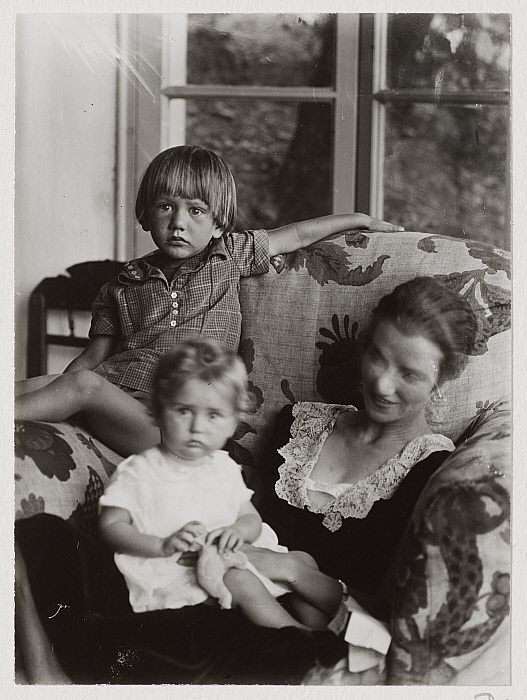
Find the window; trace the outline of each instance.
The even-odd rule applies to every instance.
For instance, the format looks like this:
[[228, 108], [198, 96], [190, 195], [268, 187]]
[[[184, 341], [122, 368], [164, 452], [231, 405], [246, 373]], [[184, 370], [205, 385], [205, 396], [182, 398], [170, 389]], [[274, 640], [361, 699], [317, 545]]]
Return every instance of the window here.
[[372, 162], [368, 165], [366, 153], [360, 153], [359, 166], [371, 172], [371, 188], [358, 203], [359, 207], [369, 208], [378, 216], [399, 222], [407, 228], [481, 240], [507, 249], [510, 245], [509, 224], [509, 127], [510, 15], [472, 14], [422, 14], [380, 15], [363, 19], [363, 37], [369, 33], [372, 38], [375, 71], [371, 79]]
[[[139, 78], [135, 77], [136, 90], [130, 91], [129, 81], [122, 81], [123, 114], [132, 115], [134, 129], [120, 149], [133, 145], [134, 159], [127, 164], [128, 198], [147, 162], [162, 148], [181, 143], [198, 143], [219, 152], [234, 170], [239, 190], [239, 227], [274, 227], [293, 221], [334, 212], [359, 210], [399, 223], [410, 229], [475, 238], [508, 248], [508, 145], [509, 15], [396, 14], [392, 15], [326, 14], [213, 14], [123, 15], [121, 25], [123, 41], [130, 44]], [[144, 234], [138, 231], [134, 255], [147, 251]]]

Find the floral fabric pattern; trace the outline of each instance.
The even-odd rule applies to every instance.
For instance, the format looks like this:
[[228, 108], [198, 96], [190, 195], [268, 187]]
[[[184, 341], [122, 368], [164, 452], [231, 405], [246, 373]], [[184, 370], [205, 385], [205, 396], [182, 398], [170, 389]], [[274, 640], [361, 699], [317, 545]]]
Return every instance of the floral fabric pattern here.
[[[295, 405], [293, 409], [294, 422], [291, 428], [291, 439], [279, 452], [284, 458], [284, 464], [279, 467], [280, 476], [275, 487], [277, 495], [298, 508], [309, 507], [307, 480], [318, 459], [324, 443], [331, 432], [339, 415], [346, 411], [356, 411], [355, 407], [310, 403], [303, 402]], [[350, 486], [327, 505], [315, 511], [324, 514], [323, 525], [331, 531], [336, 531], [341, 527], [343, 518], [365, 518], [376, 501], [390, 498], [413, 466], [435, 451], [454, 451], [454, 445], [449, 438], [438, 434], [427, 434], [413, 440], [407, 444], [399, 454], [391, 458], [369, 476]]]

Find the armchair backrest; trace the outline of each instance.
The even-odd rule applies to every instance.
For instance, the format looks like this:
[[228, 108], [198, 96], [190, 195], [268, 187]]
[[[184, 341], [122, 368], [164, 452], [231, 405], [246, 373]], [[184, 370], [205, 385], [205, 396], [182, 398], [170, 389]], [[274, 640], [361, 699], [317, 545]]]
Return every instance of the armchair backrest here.
[[243, 322], [241, 352], [250, 371], [250, 378], [259, 406], [245, 426], [242, 442], [256, 460], [268, 436], [276, 413], [285, 403], [302, 400], [357, 404], [360, 400], [358, 385], [360, 368], [357, 341], [379, 299], [399, 284], [420, 275], [431, 275], [444, 281], [466, 297], [478, 316], [480, 331], [476, 351], [463, 375], [442, 388], [448, 403], [448, 418], [443, 424], [430, 426], [455, 440], [487, 404], [509, 394], [510, 388], [510, 254], [483, 243], [418, 232], [392, 233], [351, 232], [342, 234], [274, 260], [275, 268], [269, 274], [242, 280], [241, 298]]

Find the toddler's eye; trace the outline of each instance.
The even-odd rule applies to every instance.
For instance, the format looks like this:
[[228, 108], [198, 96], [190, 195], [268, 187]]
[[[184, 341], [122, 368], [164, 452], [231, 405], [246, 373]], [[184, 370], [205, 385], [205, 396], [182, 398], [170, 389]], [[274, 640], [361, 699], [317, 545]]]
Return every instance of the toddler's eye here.
[[212, 420], [216, 419], [221, 416], [220, 415], [220, 414], [215, 412], [211, 412], [209, 415], [209, 418]]

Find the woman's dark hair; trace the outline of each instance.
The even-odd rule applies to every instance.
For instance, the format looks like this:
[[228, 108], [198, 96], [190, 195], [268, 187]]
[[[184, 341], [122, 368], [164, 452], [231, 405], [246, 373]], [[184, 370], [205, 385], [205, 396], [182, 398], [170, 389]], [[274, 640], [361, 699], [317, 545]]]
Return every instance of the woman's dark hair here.
[[436, 345], [443, 354], [439, 369], [437, 383], [456, 378], [462, 373], [468, 361], [468, 355], [474, 347], [478, 325], [477, 319], [468, 302], [460, 295], [445, 284], [432, 277], [422, 276], [399, 285], [393, 291], [382, 298], [373, 313], [372, 322], [368, 330], [367, 337], [371, 339], [377, 326], [382, 322], [389, 322], [405, 334], [423, 336]]
[[223, 347], [216, 342], [208, 339], [197, 339], [183, 342], [162, 356], [158, 362], [153, 381], [153, 395], [152, 400], [154, 417], [159, 418], [164, 407], [174, 403], [178, 393], [188, 380], [197, 379], [208, 383], [220, 385], [230, 391], [233, 410], [239, 413], [249, 410], [250, 402], [247, 385], [247, 372], [242, 359], [233, 351]]
[[224, 233], [234, 229], [237, 212], [237, 193], [233, 174], [222, 158], [215, 153], [199, 146], [185, 145], [170, 148], [158, 154], [147, 167], [142, 177], [136, 200], [135, 212], [138, 220], [145, 230], [150, 230], [148, 211], [158, 197], [165, 195], [182, 197], [186, 199], [200, 199], [211, 208], [216, 226]]

